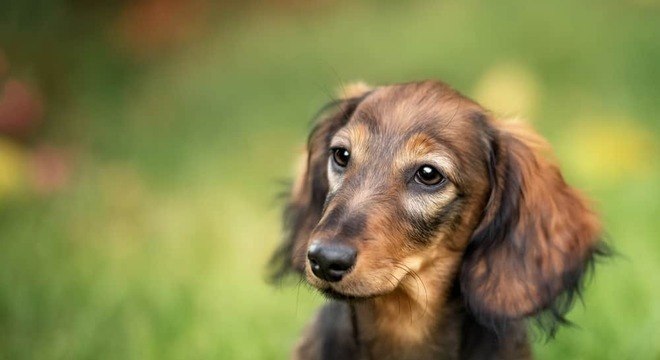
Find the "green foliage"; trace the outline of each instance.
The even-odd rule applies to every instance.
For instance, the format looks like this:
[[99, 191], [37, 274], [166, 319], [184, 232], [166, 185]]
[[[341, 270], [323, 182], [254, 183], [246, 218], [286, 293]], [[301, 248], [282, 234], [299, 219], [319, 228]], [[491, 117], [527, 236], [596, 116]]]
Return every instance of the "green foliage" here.
[[[538, 93], [528, 116], [555, 147], [568, 179], [588, 193], [603, 216], [611, 243], [621, 255], [600, 265], [584, 296], [586, 307], [578, 304], [568, 317], [580, 326], [561, 329], [555, 341], [534, 345], [540, 359], [657, 359], [660, 354], [660, 244], [658, 240], [660, 208], [660, 169], [657, 162], [659, 105], [660, 59], [657, 7], [639, 2], [590, 2], [454, 1], [397, 3], [341, 3], [333, 8], [307, 9], [301, 16], [267, 9], [221, 18], [211, 32], [185, 49], [147, 63], [133, 62], [110, 44], [106, 33], [86, 23], [92, 30], [66, 45], [76, 63], [65, 76], [71, 92], [67, 106], [52, 105], [48, 137], [77, 149], [75, 177], [69, 189], [48, 197], [26, 194], [0, 200], [0, 359], [33, 359], [277, 359], [285, 357], [303, 326], [322, 299], [303, 285], [275, 287], [265, 284], [266, 262], [279, 239], [280, 180], [290, 178], [297, 153], [305, 141], [311, 115], [345, 82], [359, 79], [376, 84], [425, 78], [441, 78], [470, 96], [478, 96], [482, 77], [500, 64], [521, 68]], [[582, 163], [601, 160], [601, 149], [619, 146], [611, 161], [585, 167], [574, 160], [576, 150]], [[617, 132], [618, 118], [635, 131]]]

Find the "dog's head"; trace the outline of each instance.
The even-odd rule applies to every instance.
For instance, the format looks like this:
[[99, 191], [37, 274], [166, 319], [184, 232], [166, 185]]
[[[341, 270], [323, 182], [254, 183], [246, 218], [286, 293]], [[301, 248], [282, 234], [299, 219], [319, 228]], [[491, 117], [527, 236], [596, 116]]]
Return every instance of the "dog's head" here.
[[599, 222], [580, 195], [565, 183], [557, 167], [544, 157], [546, 143], [529, 129], [496, 121], [480, 106], [440, 82], [429, 81], [354, 91], [326, 110], [310, 136], [304, 165], [293, 187], [285, 223], [288, 236], [279, 253], [285, 267], [304, 273], [309, 283], [330, 296], [349, 298], [367, 298], [391, 293], [408, 277], [431, 266], [450, 282], [456, 279], [471, 311], [484, 321], [522, 318], [552, 307], [562, 296], [575, 290], [587, 265], [598, 248]]

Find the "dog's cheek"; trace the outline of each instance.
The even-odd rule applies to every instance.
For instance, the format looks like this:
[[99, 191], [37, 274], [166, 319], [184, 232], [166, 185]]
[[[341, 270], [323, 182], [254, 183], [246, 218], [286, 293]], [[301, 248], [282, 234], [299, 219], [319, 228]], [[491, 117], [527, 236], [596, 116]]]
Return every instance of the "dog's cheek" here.
[[426, 216], [414, 215], [408, 215], [406, 229], [407, 245], [419, 249], [426, 249], [427, 247], [436, 243], [438, 239], [445, 238], [441, 235], [446, 235], [456, 229], [457, 225], [460, 221], [460, 201], [453, 201], [447, 205], [433, 209]]
[[434, 242], [439, 232], [443, 229], [452, 228], [459, 214], [463, 200], [457, 196], [457, 188], [450, 183], [443, 188], [435, 192], [430, 192], [426, 193], [422, 192], [407, 194], [401, 198], [401, 207], [404, 211], [404, 219], [405, 223], [402, 227], [406, 229], [406, 235], [409, 245], [419, 247], [425, 247]]

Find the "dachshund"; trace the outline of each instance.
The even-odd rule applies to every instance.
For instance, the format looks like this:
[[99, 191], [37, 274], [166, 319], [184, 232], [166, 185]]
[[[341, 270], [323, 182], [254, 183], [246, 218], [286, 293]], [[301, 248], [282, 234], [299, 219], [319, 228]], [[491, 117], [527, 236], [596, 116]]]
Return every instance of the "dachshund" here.
[[582, 288], [583, 278], [597, 256], [607, 252], [601, 237], [601, 224], [584, 196], [566, 183], [551, 156], [547, 142], [523, 123], [499, 120], [481, 106], [440, 81], [424, 81], [371, 88], [361, 83], [348, 87], [341, 99], [323, 108], [310, 135], [298, 178], [293, 183], [284, 218], [285, 239], [273, 256], [272, 267], [276, 280], [292, 272], [330, 299], [307, 328], [293, 353], [293, 359], [527, 359], [533, 356], [529, 342], [529, 324], [535, 322], [552, 338], [559, 325], [568, 323], [564, 316]]

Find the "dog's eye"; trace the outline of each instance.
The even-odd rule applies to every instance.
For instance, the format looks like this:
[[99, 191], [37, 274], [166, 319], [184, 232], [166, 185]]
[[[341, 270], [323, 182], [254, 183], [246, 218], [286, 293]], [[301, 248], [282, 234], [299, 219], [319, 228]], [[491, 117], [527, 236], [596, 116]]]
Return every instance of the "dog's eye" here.
[[445, 177], [436, 169], [433, 167], [428, 165], [424, 165], [418, 169], [415, 175], [415, 181], [424, 185], [431, 186], [439, 184], [444, 181]]
[[333, 148], [332, 150], [331, 148], [333, 160], [338, 167], [346, 167], [348, 164], [350, 157], [350, 153], [347, 149], [343, 148]]

